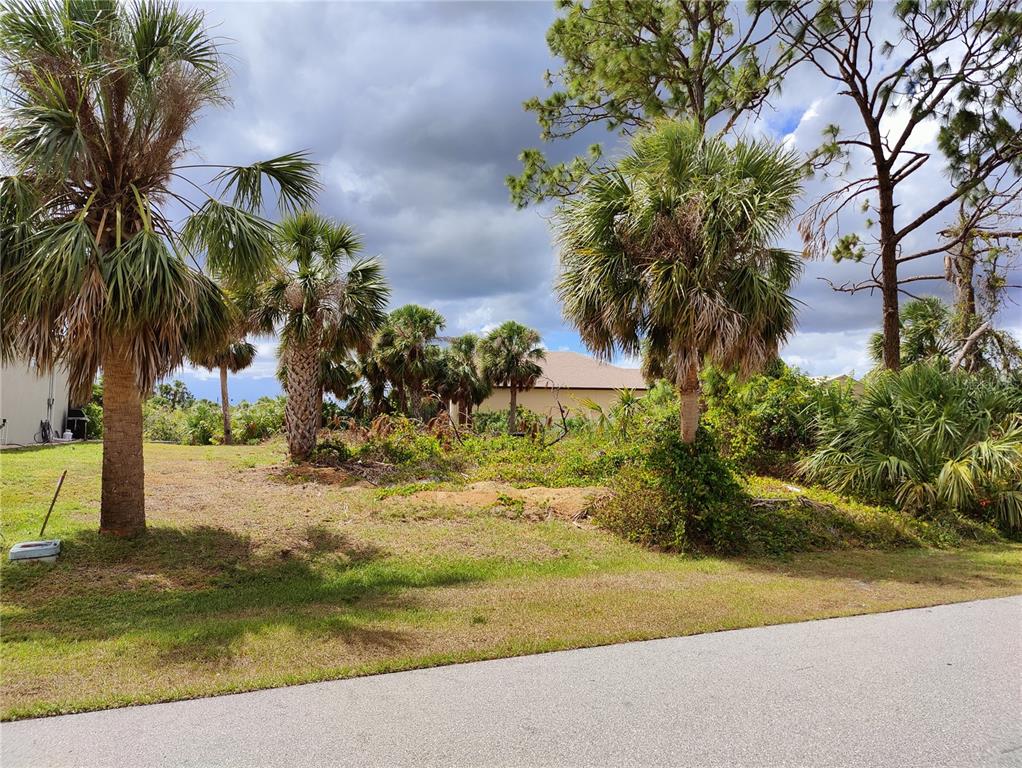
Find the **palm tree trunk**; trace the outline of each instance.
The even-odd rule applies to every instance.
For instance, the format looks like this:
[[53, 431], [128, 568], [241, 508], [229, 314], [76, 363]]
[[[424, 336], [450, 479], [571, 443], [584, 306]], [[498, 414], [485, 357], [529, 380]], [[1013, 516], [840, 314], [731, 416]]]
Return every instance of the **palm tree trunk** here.
[[695, 441], [700, 417], [700, 387], [697, 364], [693, 363], [686, 366], [687, 370], [679, 370], [677, 376], [677, 385], [680, 402], [680, 423], [679, 428], [683, 443], [692, 445]]
[[220, 366], [220, 373], [221, 404], [224, 430], [224, 444], [230, 445], [232, 442], [231, 421], [228, 391], [228, 372], [226, 366]]
[[320, 360], [316, 345], [312, 343], [300, 344], [296, 343], [288, 348], [287, 399], [285, 409], [285, 429], [290, 455], [293, 461], [306, 460], [315, 448], [318, 419], [318, 404]]
[[133, 536], [143, 532], [146, 526], [144, 498], [144, 469], [142, 439], [142, 400], [125, 339], [114, 339], [103, 359], [103, 382], [104, 386], [103, 407], [104, 427], [102, 464], [100, 532], [116, 536]]
[[510, 385], [510, 401], [508, 419], [508, 433], [512, 435], [515, 431], [517, 409], [517, 389], [513, 383]]

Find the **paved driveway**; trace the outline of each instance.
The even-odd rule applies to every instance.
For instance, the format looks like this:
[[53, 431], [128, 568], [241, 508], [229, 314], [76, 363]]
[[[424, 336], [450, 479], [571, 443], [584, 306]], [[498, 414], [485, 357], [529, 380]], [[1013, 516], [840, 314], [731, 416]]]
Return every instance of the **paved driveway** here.
[[2, 768], [54, 765], [127, 766], [500, 765], [899, 766], [1022, 766], [1022, 596], [956, 605], [654, 641], [439, 668], [206, 699], [4, 724], [0, 729]]

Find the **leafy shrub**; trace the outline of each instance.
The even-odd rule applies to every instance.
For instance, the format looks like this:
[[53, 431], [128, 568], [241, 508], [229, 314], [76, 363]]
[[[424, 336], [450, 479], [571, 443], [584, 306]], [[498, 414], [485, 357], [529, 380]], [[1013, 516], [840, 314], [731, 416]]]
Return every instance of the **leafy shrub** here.
[[438, 438], [422, 431], [422, 424], [404, 416], [390, 418], [388, 429], [377, 435], [370, 435], [358, 450], [358, 458], [379, 461], [385, 461], [392, 464], [426, 464], [444, 459], [443, 448]]
[[[472, 429], [476, 434], [495, 435], [507, 435], [508, 408], [501, 411], [476, 412], [472, 418]], [[518, 406], [516, 413], [516, 418], [519, 428], [526, 432], [533, 432], [544, 428], [546, 424], [546, 419], [535, 412], [522, 406]]]
[[223, 423], [222, 412], [218, 404], [205, 399], [196, 401], [183, 409], [185, 413], [184, 436], [186, 442], [192, 445], [206, 445], [223, 442]]
[[232, 431], [236, 440], [243, 443], [255, 443], [269, 438], [281, 432], [283, 428], [286, 398], [282, 396], [272, 398], [263, 396], [253, 403], [243, 401], [232, 409]]
[[594, 517], [598, 523], [632, 541], [671, 550], [681, 550], [686, 540], [708, 542], [716, 548], [727, 549], [724, 540], [730, 515], [744, 506], [744, 494], [730, 462], [722, 458], [710, 433], [701, 427], [693, 444], [684, 444], [678, 431], [678, 405], [676, 399], [662, 397], [647, 404], [636, 421], [634, 446], [611, 482], [612, 495], [594, 509]]
[[820, 417], [820, 448], [802, 462], [801, 468], [808, 479], [825, 487], [874, 502], [892, 504], [909, 513], [922, 516], [967, 515], [979, 520], [998, 519], [1006, 528], [1022, 528], [1022, 391], [993, 378], [948, 371], [936, 364], [918, 363], [899, 372], [881, 371], [867, 379], [863, 397]]
[[327, 440], [318, 444], [313, 453], [312, 462], [322, 464], [339, 465], [349, 460], [352, 456], [352, 452], [348, 445], [342, 440]]
[[143, 433], [146, 440], [179, 443], [186, 442], [187, 433], [186, 414], [184, 410], [169, 407], [163, 399], [150, 398], [143, 403]]
[[745, 471], [790, 474], [791, 465], [815, 446], [815, 418], [822, 387], [797, 370], [777, 360], [766, 373], [742, 381], [735, 376], [726, 376], [711, 368], [704, 370], [703, 388], [706, 405], [704, 423], [715, 435], [723, 453]]
[[88, 420], [87, 427], [89, 439], [100, 439], [103, 435], [103, 407], [101, 403], [89, 402], [83, 406], [83, 411]]

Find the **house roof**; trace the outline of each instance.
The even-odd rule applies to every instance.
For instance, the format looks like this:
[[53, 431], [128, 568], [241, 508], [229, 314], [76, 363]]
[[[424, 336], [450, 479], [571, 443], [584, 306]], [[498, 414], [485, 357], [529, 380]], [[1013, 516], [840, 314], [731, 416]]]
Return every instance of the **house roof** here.
[[575, 389], [611, 389], [630, 388], [644, 390], [648, 388], [639, 369], [618, 367], [598, 360], [589, 356], [569, 351], [548, 351], [545, 360], [542, 364], [543, 372], [536, 382], [536, 387]]

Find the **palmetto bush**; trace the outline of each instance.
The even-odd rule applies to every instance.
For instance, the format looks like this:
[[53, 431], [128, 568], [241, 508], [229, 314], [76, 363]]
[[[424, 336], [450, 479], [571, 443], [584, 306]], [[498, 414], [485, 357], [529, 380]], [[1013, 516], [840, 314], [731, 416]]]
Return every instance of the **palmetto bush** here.
[[898, 373], [885, 371], [868, 378], [863, 396], [844, 408], [822, 413], [819, 424], [820, 447], [802, 462], [801, 468], [809, 480], [836, 491], [884, 503], [894, 503], [904, 511], [925, 517], [951, 513], [996, 520], [1006, 527], [1022, 530], [1022, 390], [992, 378], [948, 371], [936, 364], [918, 363]]

